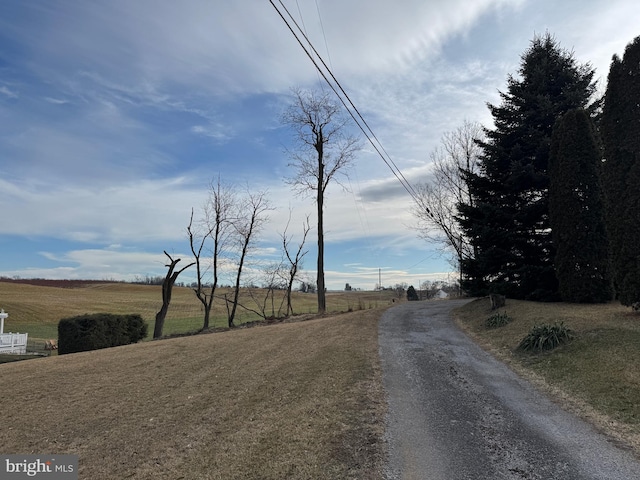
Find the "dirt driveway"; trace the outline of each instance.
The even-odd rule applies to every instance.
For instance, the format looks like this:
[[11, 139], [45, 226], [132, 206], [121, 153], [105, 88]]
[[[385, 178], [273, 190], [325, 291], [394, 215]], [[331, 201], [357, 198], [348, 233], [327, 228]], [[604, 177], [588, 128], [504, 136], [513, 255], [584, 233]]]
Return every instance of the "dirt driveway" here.
[[582, 421], [561, 409], [476, 345], [456, 327], [449, 315], [451, 309], [463, 304], [464, 300], [448, 301], [408, 302], [388, 310], [380, 320], [379, 339], [384, 384], [389, 404], [386, 432], [390, 453], [384, 476], [388, 479], [465, 480], [640, 480], [640, 462]]

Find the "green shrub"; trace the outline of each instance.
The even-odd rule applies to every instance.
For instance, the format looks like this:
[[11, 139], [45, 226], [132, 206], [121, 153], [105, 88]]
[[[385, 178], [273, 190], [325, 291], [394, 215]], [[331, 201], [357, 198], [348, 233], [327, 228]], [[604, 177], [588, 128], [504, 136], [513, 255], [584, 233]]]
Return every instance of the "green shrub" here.
[[496, 328], [504, 326], [511, 322], [513, 319], [505, 312], [497, 312], [485, 320], [485, 326], [488, 328]]
[[148, 326], [139, 314], [127, 315], [101, 314], [88, 314], [62, 319], [58, 325], [58, 354], [63, 354], [94, 350], [138, 342], [147, 336]]
[[142, 340], [147, 336], [148, 332], [148, 325], [139, 314], [131, 314], [126, 316], [127, 320], [127, 324], [129, 343], [136, 343]]
[[563, 322], [552, 325], [544, 324], [534, 326], [527, 335], [523, 339], [518, 346], [518, 350], [541, 352], [539, 351], [550, 350], [567, 343], [574, 338], [573, 332], [565, 326]]

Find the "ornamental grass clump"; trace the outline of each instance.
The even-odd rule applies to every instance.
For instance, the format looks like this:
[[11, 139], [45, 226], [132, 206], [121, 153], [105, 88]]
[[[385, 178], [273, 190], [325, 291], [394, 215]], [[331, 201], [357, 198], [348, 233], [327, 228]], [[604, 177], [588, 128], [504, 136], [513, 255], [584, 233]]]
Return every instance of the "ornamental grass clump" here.
[[522, 340], [518, 346], [519, 350], [534, 352], [539, 352], [553, 349], [569, 342], [574, 338], [573, 332], [565, 326], [563, 322], [552, 324], [547, 324], [535, 325], [530, 331]]
[[506, 312], [497, 312], [486, 319], [485, 324], [486, 328], [498, 328], [506, 325], [513, 320]]

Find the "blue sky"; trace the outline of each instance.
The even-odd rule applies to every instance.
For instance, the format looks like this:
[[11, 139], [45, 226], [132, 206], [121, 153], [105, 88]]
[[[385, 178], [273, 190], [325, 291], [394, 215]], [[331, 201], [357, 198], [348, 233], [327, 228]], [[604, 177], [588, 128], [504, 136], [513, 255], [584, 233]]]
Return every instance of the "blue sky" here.
[[[99, 0], [94, 2], [51, 0], [3, 0], [0, 4], [0, 276], [55, 278], [122, 279], [165, 274], [163, 249], [186, 260], [189, 248], [185, 232], [192, 207], [198, 210], [207, 199], [209, 182], [219, 175], [227, 183], [267, 190], [276, 208], [261, 236], [258, 251], [265, 261], [279, 257], [279, 236], [292, 209], [291, 233], [296, 235], [306, 213], [315, 221], [313, 200], [296, 197], [283, 180], [290, 172], [284, 149], [291, 144], [291, 134], [278, 120], [290, 99], [291, 87], [316, 88], [320, 83], [316, 72], [268, 0], [223, 1], [219, 0]], [[618, 54], [639, 33], [636, 0], [401, 0], [285, 0], [398, 167], [412, 184], [429, 177], [429, 155], [444, 134], [468, 120], [492, 125], [486, 102], [497, 103], [508, 74], [515, 74], [522, 54], [535, 34], [551, 33], [582, 62], [591, 62], [604, 87], [612, 54]], [[446, 279], [451, 269], [446, 259], [411, 229], [410, 198], [384, 163], [366, 144], [350, 173], [350, 191], [330, 188], [326, 208], [326, 279], [329, 289], [342, 289], [346, 283], [365, 289], [373, 288], [381, 271], [383, 285]], [[315, 231], [311, 233], [305, 269], [310, 278], [315, 276]]]

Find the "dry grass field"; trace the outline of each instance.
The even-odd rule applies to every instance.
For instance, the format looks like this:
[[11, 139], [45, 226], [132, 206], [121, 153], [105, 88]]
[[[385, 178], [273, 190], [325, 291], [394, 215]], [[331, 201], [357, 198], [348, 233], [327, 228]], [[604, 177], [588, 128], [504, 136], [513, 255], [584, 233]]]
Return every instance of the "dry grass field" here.
[[[377, 323], [382, 307], [311, 320], [147, 342], [114, 348], [0, 365], [2, 381], [0, 451], [7, 453], [63, 453], [79, 455], [79, 478], [86, 479], [301, 479], [380, 479], [384, 406], [378, 358]], [[77, 313], [90, 306], [89, 302], [77, 308]]]
[[[5, 331], [28, 333], [30, 340], [44, 344], [45, 339], [57, 339], [57, 324], [61, 318], [88, 313], [139, 313], [149, 324], [149, 335], [152, 335], [156, 314], [162, 305], [161, 286], [157, 286], [116, 283], [52, 281], [33, 284], [0, 281], [0, 307], [10, 314], [5, 326]], [[203, 313], [201, 305], [190, 288], [174, 287], [171, 304], [164, 327], [164, 335], [198, 331], [203, 325]], [[394, 294], [390, 291], [377, 292], [328, 292], [327, 297], [327, 312], [341, 312], [370, 309], [391, 304]], [[227, 293], [231, 298], [231, 290], [219, 288], [215, 293], [222, 298], [216, 298], [212, 312], [211, 327], [225, 327], [227, 323], [227, 313], [223, 296]], [[317, 295], [293, 292], [293, 306], [295, 314], [317, 313]], [[243, 290], [239, 302], [254, 310], [259, 309], [255, 299], [262, 303], [267, 293], [262, 289]], [[239, 324], [259, 320], [260, 316], [239, 307], [234, 323]], [[274, 303], [276, 314], [281, 302], [283, 292], [276, 292]], [[271, 313], [271, 300], [267, 313]]]
[[[497, 311], [506, 313], [513, 318], [512, 322], [502, 327], [490, 329], [485, 326], [485, 321], [491, 314], [489, 300], [485, 298], [473, 301], [456, 311], [457, 321], [476, 341], [514, 369], [560, 402], [603, 430], [627, 444], [640, 456], [640, 350], [640, 314], [616, 303], [593, 305], [558, 303], [536, 303], [508, 299], [505, 307]], [[574, 332], [576, 338], [569, 344], [546, 353], [530, 354], [516, 351], [516, 346], [535, 324], [562, 322]]]

